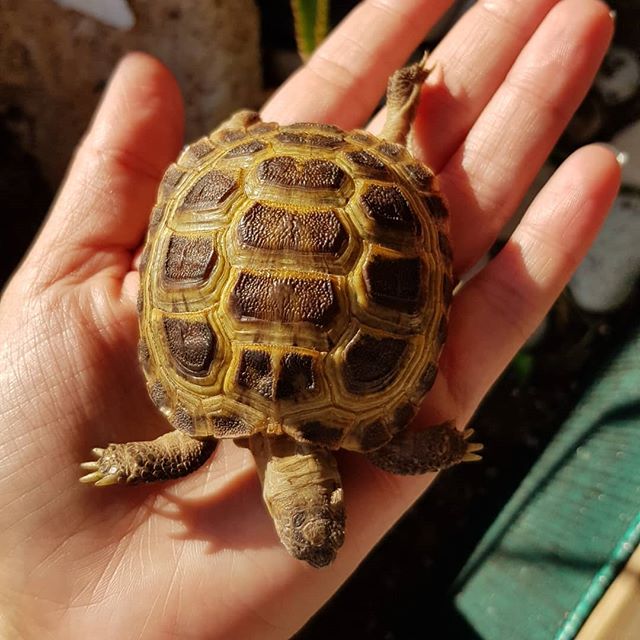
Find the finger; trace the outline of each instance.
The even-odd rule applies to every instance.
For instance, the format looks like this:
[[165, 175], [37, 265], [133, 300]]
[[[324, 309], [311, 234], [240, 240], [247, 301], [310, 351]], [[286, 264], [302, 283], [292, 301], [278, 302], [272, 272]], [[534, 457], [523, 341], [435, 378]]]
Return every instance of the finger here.
[[370, 116], [384, 92], [388, 77], [395, 69], [402, 65], [449, 5], [452, 0], [367, 0], [356, 7], [319, 48], [306, 65], [289, 80], [272, 98], [262, 110], [263, 120], [274, 120], [284, 124], [299, 121], [331, 123], [347, 129], [362, 125]]
[[[434, 406], [432, 395], [418, 419], [425, 426], [433, 423], [434, 414], [454, 419], [460, 428], [466, 424], [482, 398], [547, 312], [592, 242], [614, 199], [620, 181], [620, 169], [613, 154], [607, 149], [595, 145], [577, 151], [562, 165], [534, 201], [503, 251], [454, 298], [448, 338], [440, 364], [447, 389], [435, 394], [441, 406]], [[341, 467], [350, 524], [344, 547], [323, 586], [328, 588], [351, 571], [434, 479], [433, 473], [412, 477], [391, 475], [373, 467], [361, 455], [348, 452]]]
[[[414, 123], [414, 136], [417, 142], [416, 155], [435, 171], [439, 171], [463, 141], [466, 134], [503, 80], [520, 52], [557, 0], [530, 0], [526, 2], [514, 2], [510, 0], [478, 1], [452, 28], [430, 55], [430, 62], [440, 69], [441, 73], [435, 73], [427, 79], [425, 91]], [[380, 112], [371, 124], [371, 131], [380, 132], [386, 113]]]
[[449, 199], [452, 212], [452, 236], [456, 271], [463, 271], [480, 258], [492, 243], [522, 198], [565, 126], [585, 95], [605, 53], [613, 32], [612, 21], [607, 7], [597, 0], [564, 0], [553, 8], [524, 49], [504, 81], [470, 131], [463, 145], [446, 165], [440, 175], [442, 189]]
[[539, 324], [587, 251], [613, 202], [619, 185], [620, 169], [611, 151], [593, 144], [576, 152], [561, 166], [536, 198], [505, 247], [493, 260], [454, 297], [449, 330], [449, 339], [442, 355], [441, 368], [459, 411], [457, 419], [464, 425], [487, 391], [528, 337]]
[[32, 253], [48, 265], [51, 277], [58, 277], [88, 268], [98, 260], [103, 250], [132, 251], [141, 241], [163, 172], [178, 152], [182, 143], [183, 110], [179, 89], [170, 72], [159, 62], [146, 54], [134, 53], [125, 57], [115, 71], [87, 134], [79, 146], [62, 189]]

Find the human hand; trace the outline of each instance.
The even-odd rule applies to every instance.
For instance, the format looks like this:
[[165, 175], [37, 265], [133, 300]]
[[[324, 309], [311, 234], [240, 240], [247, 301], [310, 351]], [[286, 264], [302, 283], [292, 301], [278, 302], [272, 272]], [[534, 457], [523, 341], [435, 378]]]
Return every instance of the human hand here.
[[[135, 261], [162, 173], [182, 145], [182, 109], [177, 88], [168, 71], [147, 56], [135, 53], [119, 66], [43, 230], [3, 295], [0, 307], [0, 457], [3, 472], [0, 481], [0, 636], [74, 638], [97, 634], [109, 638], [288, 638], [335, 591], [379, 539], [432, 481], [433, 475], [406, 478], [385, 474], [354, 453], [340, 458], [348, 517], [346, 542], [333, 566], [318, 572], [289, 557], [279, 543], [261, 497], [250, 454], [226, 441], [206, 467], [172, 485], [90, 490], [78, 483], [78, 464], [96, 442], [152, 438], [168, 429], [149, 401], [136, 360], [137, 323], [135, 307], [138, 279]], [[513, 211], [589, 86], [612, 34], [607, 6], [593, 0], [479, 1], [432, 52], [442, 71], [428, 79], [414, 129], [416, 154], [437, 172], [450, 205], [456, 273], [461, 274], [485, 252]], [[541, 192], [501, 253], [454, 297], [448, 338], [436, 384], [417, 420], [426, 425], [454, 417], [460, 427], [468, 421], [483, 396], [549, 308], [592, 241], [616, 193], [620, 171], [611, 152], [592, 145], [569, 158]], [[347, 129], [363, 125], [381, 96], [389, 74], [404, 61], [448, 3], [444, 0], [365, 1], [356, 9], [303, 68], [264, 106], [263, 120], [331, 122]], [[382, 126], [377, 116], [370, 125], [375, 134]]]

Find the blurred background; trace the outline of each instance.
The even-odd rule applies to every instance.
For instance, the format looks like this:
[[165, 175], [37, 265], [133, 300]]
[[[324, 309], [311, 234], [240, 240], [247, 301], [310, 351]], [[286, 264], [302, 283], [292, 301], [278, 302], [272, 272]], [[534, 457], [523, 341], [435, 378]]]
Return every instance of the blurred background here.
[[[442, 638], [573, 638], [630, 557], [637, 542], [633, 528], [640, 511], [640, 465], [617, 464], [618, 474], [604, 482], [586, 470], [573, 470], [568, 481], [560, 478], [561, 471], [587, 451], [592, 460], [605, 454], [627, 459], [635, 444], [633, 428], [598, 436], [612, 420], [635, 427], [635, 440], [640, 442], [640, 353], [638, 340], [640, 247], [640, 5], [637, 0], [610, 1], [617, 14], [615, 41], [588, 96], [542, 170], [527, 202], [566, 156], [580, 145], [595, 141], [611, 143], [625, 160], [623, 187], [596, 245], [541, 327], [485, 400], [472, 425], [487, 448], [483, 462], [444, 473], [332, 600], [296, 637], [300, 640], [322, 638], [423, 638], [434, 628]], [[187, 103], [187, 141], [212, 129], [236, 108], [257, 107], [301, 62], [290, 1], [279, 0], [0, 0], [0, 200], [4, 209], [0, 229], [0, 287], [7, 280], [36, 234], [115, 63], [126, 50], [143, 49], [161, 58], [177, 76]], [[590, 539], [603, 557], [567, 570], [566, 554], [577, 544], [570, 534], [549, 533], [552, 561], [544, 575], [526, 577], [526, 564], [539, 568], [539, 557], [517, 558], [511, 569], [502, 567], [503, 584], [486, 585], [481, 579], [496, 561], [496, 553], [525, 513], [543, 541], [550, 519], [581, 537]], [[472, 2], [458, 1], [426, 37], [420, 50], [432, 49]], [[329, 3], [298, 2], [299, 10], [328, 7], [328, 28], [338, 23], [357, 1], [335, 0]], [[574, 506], [560, 508], [544, 503], [531, 513], [531, 498], [544, 495]], [[599, 595], [585, 602], [585, 594], [606, 568]], [[614, 515], [593, 506], [615, 494]], [[516, 601], [520, 582], [531, 603], [530, 612]], [[592, 524], [571, 520], [573, 512], [593, 514]], [[613, 517], [620, 526], [614, 531], [596, 529]], [[557, 579], [573, 572], [576, 582], [558, 586]], [[626, 552], [608, 553], [624, 540]], [[601, 638], [627, 638], [616, 631]], [[546, 606], [548, 621], [539, 611]]]

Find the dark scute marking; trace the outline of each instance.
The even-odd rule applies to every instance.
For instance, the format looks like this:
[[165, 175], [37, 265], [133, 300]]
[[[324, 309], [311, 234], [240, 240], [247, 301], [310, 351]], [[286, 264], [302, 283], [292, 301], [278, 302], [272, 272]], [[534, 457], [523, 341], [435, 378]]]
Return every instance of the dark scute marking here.
[[181, 369], [188, 374], [195, 376], [203, 376], [207, 374], [215, 353], [215, 337], [209, 325], [205, 322], [186, 320], [175, 318], [164, 318], [164, 328], [169, 351]]
[[425, 191], [429, 191], [433, 188], [434, 174], [423, 165], [419, 163], [412, 163], [407, 165], [406, 166], [406, 170], [413, 184], [419, 189]]
[[253, 140], [235, 147], [225, 154], [224, 158], [232, 158], [250, 155], [259, 152], [267, 147], [266, 143], [258, 140]]
[[448, 319], [446, 315], [443, 315], [440, 320], [438, 328], [437, 337], [438, 342], [442, 346], [445, 342], [447, 338], [448, 332]]
[[420, 395], [426, 394], [432, 387], [437, 376], [438, 368], [436, 364], [430, 361], [426, 366], [419, 379], [417, 389]]
[[280, 371], [276, 387], [276, 398], [281, 399], [296, 397], [307, 392], [312, 392], [316, 390], [316, 384], [313, 359], [312, 356], [295, 353], [287, 353], [282, 358], [280, 367]]
[[186, 166], [192, 166], [198, 163], [198, 161], [205, 157], [213, 151], [215, 147], [213, 146], [208, 138], [203, 138], [188, 146], [181, 156], [179, 160], [180, 163]]
[[144, 299], [143, 292], [141, 287], [139, 287], [137, 295], [136, 304], [136, 308], [139, 315], [142, 314], [144, 307]]
[[228, 198], [233, 191], [237, 188], [237, 184], [234, 178], [218, 170], [211, 170], [197, 181], [192, 187], [186, 195], [183, 201], [182, 208], [197, 210], [205, 210], [214, 208], [218, 206]]
[[164, 275], [166, 279], [173, 281], [202, 282], [208, 278], [215, 263], [216, 259], [213, 243], [211, 237], [188, 237], [172, 235], [168, 245], [164, 266]]
[[169, 194], [178, 185], [185, 173], [182, 169], [175, 164], [171, 164], [165, 173], [161, 185], [161, 192], [165, 195]]
[[438, 233], [438, 244], [442, 255], [446, 261], [450, 263], [453, 257], [452, 251], [449, 239], [447, 235], [444, 232], [440, 231]]
[[142, 253], [140, 259], [138, 270], [141, 277], [145, 274], [148, 263], [149, 256], [150, 252], [150, 243], [146, 242]]
[[454, 284], [452, 278], [446, 273], [443, 278], [442, 284], [443, 292], [443, 299], [446, 306], [450, 305], [453, 297]]
[[144, 338], [140, 338], [138, 344], [138, 354], [139, 362], [144, 365], [148, 362], [150, 357], [150, 353], [146, 342]]
[[297, 163], [293, 157], [287, 156], [278, 156], [273, 158], [266, 159], [259, 163], [257, 170], [258, 181], [263, 184], [283, 187], [309, 189], [324, 189], [339, 190], [346, 178], [344, 171], [332, 162], [313, 159]]
[[195, 433], [195, 427], [193, 418], [187, 410], [183, 406], [178, 406], [170, 419], [172, 426], [182, 432], [192, 435]]
[[155, 206], [152, 211], [150, 218], [149, 226], [153, 228], [161, 222], [164, 211], [164, 206]]
[[214, 148], [208, 138], [203, 138], [188, 146], [188, 153], [196, 158], [200, 159], [204, 157], [210, 153]]
[[334, 211], [313, 211], [300, 213], [274, 207], [258, 202], [253, 205], [243, 216], [238, 225], [237, 231], [240, 244], [260, 249], [275, 251], [294, 251], [304, 253], [340, 255], [348, 242], [348, 235]]
[[230, 143], [235, 142], [242, 139], [246, 137], [246, 132], [241, 129], [224, 129], [226, 130], [219, 131], [217, 135], [218, 139], [226, 143]]
[[294, 123], [287, 126], [286, 129], [293, 130], [304, 130], [313, 129], [323, 131], [329, 133], [342, 134], [344, 133], [342, 129], [334, 125], [322, 123], [316, 123], [300, 122], [298, 123]]
[[236, 416], [212, 416], [210, 419], [214, 436], [221, 438], [231, 438], [246, 437], [252, 435], [253, 431], [250, 425], [240, 418]]
[[351, 341], [345, 350], [344, 361], [344, 377], [347, 388], [351, 393], [362, 394], [380, 390], [390, 383], [399, 370], [407, 347], [406, 341], [393, 338], [378, 338], [359, 332]]
[[377, 256], [365, 265], [364, 278], [367, 291], [372, 300], [379, 305], [406, 313], [415, 313], [422, 307], [425, 298], [423, 264], [419, 258], [388, 258]]
[[378, 146], [378, 150], [384, 155], [394, 160], [400, 158], [403, 154], [405, 150], [403, 146], [393, 143], [384, 142]]
[[417, 408], [410, 403], [405, 403], [396, 409], [393, 416], [393, 425], [392, 427], [394, 432], [401, 430], [409, 424], [413, 419], [417, 412]]
[[302, 440], [323, 445], [329, 447], [334, 447], [338, 446], [342, 437], [342, 429], [338, 427], [327, 425], [318, 421], [312, 421], [300, 425], [297, 429], [297, 433]]
[[364, 146], [368, 146], [378, 142], [378, 139], [374, 136], [365, 132], [361, 131], [357, 131], [349, 133], [349, 139], [355, 142]]
[[312, 148], [336, 149], [344, 144], [342, 137], [311, 133], [300, 133], [289, 131], [283, 131], [274, 136], [278, 141], [287, 144]]
[[399, 187], [373, 184], [361, 195], [361, 200], [367, 215], [377, 223], [385, 227], [416, 232], [420, 230], [419, 222], [409, 203]]
[[152, 385], [149, 390], [149, 395], [151, 400], [155, 406], [159, 409], [166, 409], [169, 405], [168, 396], [163, 386], [160, 382], [156, 381]]
[[279, 128], [279, 126], [277, 123], [269, 122], [259, 122], [249, 127], [249, 132], [252, 134], [265, 134], [273, 131]]
[[360, 433], [359, 444], [362, 451], [370, 451], [378, 448], [384, 445], [390, 440], [391, 436], [383, 422], [378, 420], [363, 427]]
[[359, 167], [377, 172], [382, 172], [386, 171], [386, 167], [384, 163], [367, 151], [360, 150], [360, 151], [349, 152], [345, 154], [349, 160], [351, 162]]
[[446, 219], [449, 215], [447, 207], [442, 198], [434, 195], [424, 196], [423, 201], [428, 211], [432, 217], [438, 220]]
[[243, 350], [240, 363], [237, 373], [237, 383], [242, 387], [256, 391], [266, 398], [273, 399], [273, 393], [274, 379], [270, 355], [267, 351], [253, 349], [251, 350]]
[[327, 326], [338, 310], [336, 295], [331, 280], [318, 278], [310, 279], [299, 277], [277, 277], [270, 274], [261, 274], [241, 272], [231, 296], [231, 310], [238, 318], [270, 321], [282, 323], [308, 322], [320, 327]]

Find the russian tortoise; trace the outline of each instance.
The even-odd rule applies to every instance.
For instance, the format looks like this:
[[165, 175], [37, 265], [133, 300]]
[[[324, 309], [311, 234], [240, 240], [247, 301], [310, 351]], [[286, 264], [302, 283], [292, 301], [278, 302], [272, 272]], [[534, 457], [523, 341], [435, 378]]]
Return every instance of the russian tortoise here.
[[281, 540], [292, 555], [317, 567], [331, 563], [343, 541], [345, 522], [342, 487], [334, 453], [341, 448], [364, 453], [374, 464], [393, 473], [412, 474], [438, 470], [477, 456], [468, 436], [447, 423], [418, 431], [406, 428], [435, 379], [440, 351], [445, 340], [453, 284], [446, 204], [439, 192], [432, 171], [411, 156], [405, 145], [428, 67], [426, 58], [393, 74], [387, 90], [387, 121], [379, 138], [361, 130], [346, 132], [334, 126], [304, 123], [285, 126], [261, 122], [256, 112], [240, 111], [210, 135], [190, 145], [164, 175], [140, 265], [140, 359], [151, 399], [176, 430], [153, 441], [113, 444], [93, 451], [98, 460], [81, 464], [90, 473], [81, 480], [98, 485], [131, 484], [176, 478], [194, 471], [208, 459], [220, 438], [230, 438], [252, 450], [263, 486], [263, 495]]

